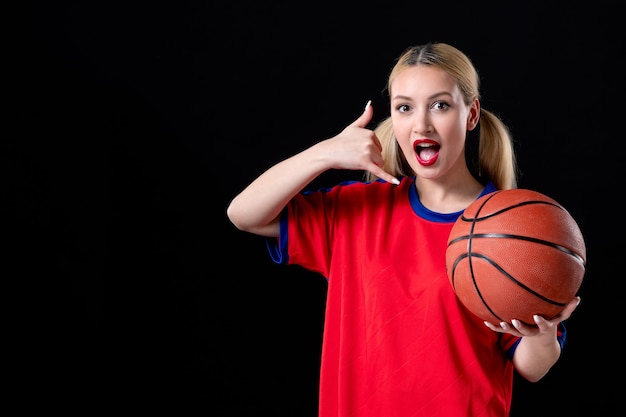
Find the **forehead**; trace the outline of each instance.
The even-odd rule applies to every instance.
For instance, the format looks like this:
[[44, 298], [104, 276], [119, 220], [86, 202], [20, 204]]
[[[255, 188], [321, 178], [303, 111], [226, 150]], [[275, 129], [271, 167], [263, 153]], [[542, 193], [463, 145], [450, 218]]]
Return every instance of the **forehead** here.
[[448, 73], [441, 69], [430, 65], [415, 65], [417, 66], [408, 67], [399, 72], [390, 84], [391, 99], [398, 95], [417, 98], [422, 97], [429, 97], [434, 94], [443, 93], [448, 93], [454, 95], [460, 94], [460, 91], [454, 79]]

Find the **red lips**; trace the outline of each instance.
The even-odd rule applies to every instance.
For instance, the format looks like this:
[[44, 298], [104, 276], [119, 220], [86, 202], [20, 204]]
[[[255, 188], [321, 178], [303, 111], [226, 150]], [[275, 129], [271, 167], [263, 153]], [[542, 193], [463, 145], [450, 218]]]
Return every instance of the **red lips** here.
[[419, 163], [423, 166], [430, 166], [434, 164], [437, 160], [439, 155], [440, 145], [436, 142], [432, 140], [428, 139], [421, 139], [414, 141], [413, 146], [416, 154], [416, 158]]

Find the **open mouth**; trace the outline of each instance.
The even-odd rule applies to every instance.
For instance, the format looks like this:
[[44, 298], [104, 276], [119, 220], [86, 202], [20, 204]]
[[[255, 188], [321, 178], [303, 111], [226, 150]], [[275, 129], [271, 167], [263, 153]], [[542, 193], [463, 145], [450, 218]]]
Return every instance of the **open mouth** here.
[[435, 163], [438, 157], [440, 148], [439, 144], [433, 141], [427, 140], [423, 140], [414, 142], [414, 148], [418, 162], [422, 165], [427, 166], [431, 165]]

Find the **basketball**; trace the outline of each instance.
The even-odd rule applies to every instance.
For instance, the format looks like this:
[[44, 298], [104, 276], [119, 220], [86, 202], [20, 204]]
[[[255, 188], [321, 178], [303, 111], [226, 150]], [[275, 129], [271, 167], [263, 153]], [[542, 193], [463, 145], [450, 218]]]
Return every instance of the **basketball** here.
[[448, 239], [446, 254], [446, 265], [448, 278], [457, 297], [466, 308], [482, 319], [491, 323], [508, 322], [515, 319], [534, 326], [533, 314], [538, 314], [549, 320], [558, 315], [569, 301], [575, 297], [581, 285], [585, 273], [586, 257], [586, 248], [582, 233], [574, 219], [566, 209], [552, 198], [538, 192], [526, 189], [498, 190], [481, 197], [468, 206], [454, 224]]

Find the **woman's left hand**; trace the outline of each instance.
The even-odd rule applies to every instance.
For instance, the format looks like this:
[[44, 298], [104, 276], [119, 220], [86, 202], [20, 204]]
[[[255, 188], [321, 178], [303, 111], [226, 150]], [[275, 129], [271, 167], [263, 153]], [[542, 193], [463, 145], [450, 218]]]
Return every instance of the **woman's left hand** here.
[[533, 315], [535, 325], [527, 324], [518, 320], [514, 319], [509, 323], [503, 321], [496, 325], [485, 321], [484, 324], [493, 331], [500, 333], [508, 333], [518, 337], [531, 336], [536, 336], [542, 334], [554, 334], [555, 330], [559, 323], [569, 318], [580, 302], [580, 297], [577, 296], [568, 303], [561, 312], [561, 313], [549, 320], [539, 315]]

